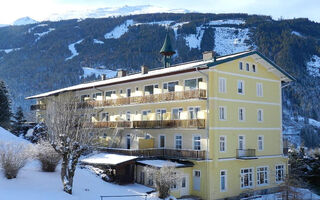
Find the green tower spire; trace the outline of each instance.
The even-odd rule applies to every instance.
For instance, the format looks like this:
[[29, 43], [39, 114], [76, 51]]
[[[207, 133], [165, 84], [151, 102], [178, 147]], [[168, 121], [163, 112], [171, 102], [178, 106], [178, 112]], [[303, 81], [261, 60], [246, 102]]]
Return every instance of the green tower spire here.
[[167, 31], [163, 46], [162, 47], [160, 51], [160, 55], [161, 53], [164, 57], [163, 60], [164, 66], [165, 68], [170, 66], [170, 59], [173, 54], [175, 54], [175, 52], [172, 47], [170, 37], [168, 31]]

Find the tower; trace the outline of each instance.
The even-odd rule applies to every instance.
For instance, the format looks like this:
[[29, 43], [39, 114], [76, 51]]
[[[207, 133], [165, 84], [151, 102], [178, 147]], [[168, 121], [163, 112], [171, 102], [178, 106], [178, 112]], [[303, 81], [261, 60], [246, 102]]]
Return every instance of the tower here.
[[162, 47], [160, 51], [160, 55], [161, 53], [164, 57], [163, 58], [163, 63], [165, 68], [170, 67], [170, 62], [171, 56], [175, 54], [175, 52], [172, 47], [170, 37], [168, 31], [167, 31], [163, 46]]

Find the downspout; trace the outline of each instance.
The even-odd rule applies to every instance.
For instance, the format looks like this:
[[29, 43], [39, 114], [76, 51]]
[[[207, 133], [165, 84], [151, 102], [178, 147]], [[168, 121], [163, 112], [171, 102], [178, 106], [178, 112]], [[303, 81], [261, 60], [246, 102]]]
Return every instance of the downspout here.
[[206, 108], [207, 112], [206, 127], [206, 144], [207, 142], [206, 149], [206, 167], [207, 181], [206, 188], [207, 192], [206, 193], [207, 199], [210, 199], [210, 185], [211, 185], [209, 173], [209, 75], [199, 70], [199, 66], [196, 66], [196, 71], [205, 76], [207, 84], [206, 93]]

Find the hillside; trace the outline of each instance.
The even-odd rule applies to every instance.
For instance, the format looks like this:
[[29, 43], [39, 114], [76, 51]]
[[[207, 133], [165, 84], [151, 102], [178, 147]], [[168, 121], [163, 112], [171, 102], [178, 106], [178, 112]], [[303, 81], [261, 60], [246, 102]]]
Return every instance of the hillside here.
[[[159, 52], [168, 26], [176, 53], [173, 59], [174, 64], [201, 58], [201, 52], [208, 50], [215, 50], [219, 56], [249, 49], [257, 49], [274, 61], [295, 77], [297, 81], [285, 88], [284, 97], [284, 116], [286, 128], [295, 125], [294, 120], [303, 127], [305, 122], [298, 119], [305, 117], [319, 121], [320, 117], [319, 97], [320, 91], [318, 85], [320, 78], [320, 24], [304, 19], [280, 20], [273, 20], [267, 16], [262, 16], [242, 14], [202, 14], [198, 13], [176, 14], [156, 14], [133, 15], [118, 17], [91, 19], [76, 19], [51, 22], [49, 21], [19, 26], [0, 27], [0, 76], [8, 85], [14, 106], [22, 105], [26, 112], [31, 102], [23, 100], [25, 97], [35, 94], [96, 79], [102, 73], [108, 73], [111, 77], [116, 69], [138, 70], [142, 64], [155, 68], [161, 66], [161, 57]], [[314, 126], [315, 131], [319, 132], [318, 127]]]

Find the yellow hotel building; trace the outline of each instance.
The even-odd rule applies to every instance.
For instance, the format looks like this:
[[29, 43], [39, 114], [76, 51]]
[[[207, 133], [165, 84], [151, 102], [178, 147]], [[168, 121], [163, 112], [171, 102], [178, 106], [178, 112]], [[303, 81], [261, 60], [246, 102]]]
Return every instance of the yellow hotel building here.
[[[177, 169], [183, 173], [183, 179], [171, 189], [171, 194], [177, 197], [186, 196], [197, 196], [203, 199], [238, 199], [245, 193], [263, 194], [276, 191], [279, 184], [283, 182], [287, 171], [287, 157], [283, 154], [282, 133], [282, 86], [295, 79], [258, 51], [247, 51], [229, 55], [215, 57], [212, 52], [203, 52], [203, 59], [171, 66], [167, 65], [163, 68], [151, 70], [142, 65], [140, 73], [128, 74], [123, 70], [119, 70], [116, 78], [102, 80], [78, 85], [29, 97], [26, 99], [37, 99], [37, 104], [32, 106], [32, 110], [37, 110], [37, 116], [39, 120], [50, 104], [50, 100], [61, 94], [71, 94], [92, 105], [93, 109], [92, 120], [106, 146], [105, 150], [110, 153], [133, 155], [145, 160], [163, 159], [177, 164]], [[134, 173], [136, 182], [152, 186], [153, 182], [144, 175], [143, 168], [149, 162], [136, 162]]]

